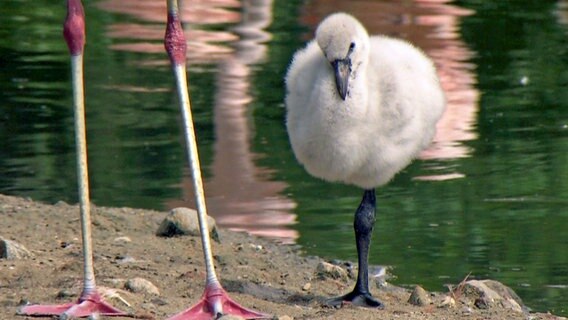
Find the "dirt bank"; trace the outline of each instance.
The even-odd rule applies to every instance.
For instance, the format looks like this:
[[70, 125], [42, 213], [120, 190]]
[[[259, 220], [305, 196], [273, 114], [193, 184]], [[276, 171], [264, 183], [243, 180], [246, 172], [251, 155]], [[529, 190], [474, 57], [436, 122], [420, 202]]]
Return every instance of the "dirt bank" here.
[[[500, 304], [477, 307], [460, 298], [453, 306], [439, 307], [447, 293], [431, 294], [432, 305], [416, 306], [407, 303], [410, 291], [390, 286], [381, 289], [373, 288], [374, 294], [386, 304], [385, 310], [371, 310], [348, 306], [338, 309], [323, 307], [320, 303], [327, 297], [346, 292], [353, 285], [354, 279], [322, 278], [316, 274], [316, 268], [321, 259], [302, 256], [295, 247], [276, 244], [267, 240], [225, 230], [219, 230], [221, 243], [214, 243], [215, 262], [222, 283], [234, 299], [246, 306], [273, 315], [278, 319], [530, 319], [561, 319], [552, 315], [520, 313]], [[204, 268], [199, 238], [191, 236], [160, 238], [154, 234], [166, 213], [139, 209], [94, 207], [92, 211], [96, 277], [98, 286], [116, 290], [101, 290], [107, 292], [117, 291], [130, 306], [115, 298], [108, 298], [115, 306], [150, 318], [163, 319], [184, 309], [198, 300], [202, 293], [204, 282]], [[0, 237], [24, 245], [33, 256], [20, 259], [0, 259], [0, 319], [27, 319], [14, 313], [22, 301], [57, 303], [76, 300], [81, 289], [82, 267], [78, 207], [65, 204], [47, 205], [20, 198], [0, 195]], [[159, 295], [148, 293], [134, 293], [123, 288], [125, 281], [137, 277], [147, 279], [159, 289]]]

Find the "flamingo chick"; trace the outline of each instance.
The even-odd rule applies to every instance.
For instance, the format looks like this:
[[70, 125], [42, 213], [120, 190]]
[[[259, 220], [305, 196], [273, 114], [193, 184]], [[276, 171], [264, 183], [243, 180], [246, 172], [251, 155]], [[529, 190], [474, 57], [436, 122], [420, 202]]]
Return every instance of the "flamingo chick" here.
[[382, 36], [370, 36], [360, 22], [350, 15], [336, 12], [321, 22], [317, 29], [315, 38], [295, 54], [286, 76], [286, 87], [287, 129], [292, 148], [297, 159], [311, 175], [332, 182], [340, 182], [364, 188], [364, 195], [354, 217], [354, 225], [359, 267], [357, 281], [352, 292], [328, 301], [329, 305], [339, 305], [346, 302], [365, 307], [384, 308], [383, 304], [370, 294], [368, 283], [368, 255], [375, 218], [376, 201], [374, 188], [384, 185], [398, 172], [408, 165], [433, 139], [436, 124], [445, 109], [445, 99], [432, 61], [421, 51], [405, 41]]

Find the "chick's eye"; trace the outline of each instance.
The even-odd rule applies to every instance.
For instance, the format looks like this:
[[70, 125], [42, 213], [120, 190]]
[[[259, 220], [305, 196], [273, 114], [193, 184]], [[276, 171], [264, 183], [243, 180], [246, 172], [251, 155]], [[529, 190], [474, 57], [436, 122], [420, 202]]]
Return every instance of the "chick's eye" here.
[[351, 42], [349, 49], [352, 50], [355, 48], [355, 42]]

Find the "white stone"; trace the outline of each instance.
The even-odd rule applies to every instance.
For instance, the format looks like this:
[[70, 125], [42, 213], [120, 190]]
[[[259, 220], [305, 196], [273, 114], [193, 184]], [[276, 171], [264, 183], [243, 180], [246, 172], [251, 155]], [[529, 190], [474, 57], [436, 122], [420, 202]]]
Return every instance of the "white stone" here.
[[[185, 208], [175, 208], [170, 211], [160, 225], [156, 233], [159, 236], [170, 237], [178, 235], [187, 235], [200, 236], [198, 215], [196, 210]], [[214, 239], [217, 233], [215, 220], [209, 216], [207, 218], [208, 229]]]
[[0, 259], [4, 259], [13, 260], [20, 259], [29, 258], [34, 256], [29, 250], [22, 245], [14, 241], [9, 240], [0, 238]]
[[344, 269], [340, 267], [333, 264], [322, 261], [318, 264], [316, 268], [316, 272], [320, 277], [324, 278], [328, 278], [344, 280], [348, 280], [349, 276], [348, 272]]
[[158, 295], [160, 294], [159, 290], [154, 284], [147, 280], [142, 278], [133, 278], [126, 281], [125, 285], [125, 289], [129, 290], [134, 293], [141, 293], [145, 294]]
[[430, 304], [431, 302], [430, 296], [428, 292], [420, 286], [416, 286], [409, 298], [408, 302], [413, 305], [420, 306], [425, 306]]

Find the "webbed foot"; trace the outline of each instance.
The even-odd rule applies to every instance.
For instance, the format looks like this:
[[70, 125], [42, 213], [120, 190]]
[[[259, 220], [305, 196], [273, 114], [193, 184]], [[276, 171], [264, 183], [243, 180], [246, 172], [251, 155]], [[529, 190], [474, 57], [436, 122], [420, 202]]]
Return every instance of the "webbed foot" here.
[[344, 304], [351, 304], [357, 306], [363, 307], [380, 309], [384, 309], [384, 304], [377, 299], [373, 297], [370, 293], [364, 293], [354, 290], [348, 294], [330, 299], [325, 302], [326, 305], [334, 307], [342, 306]]

